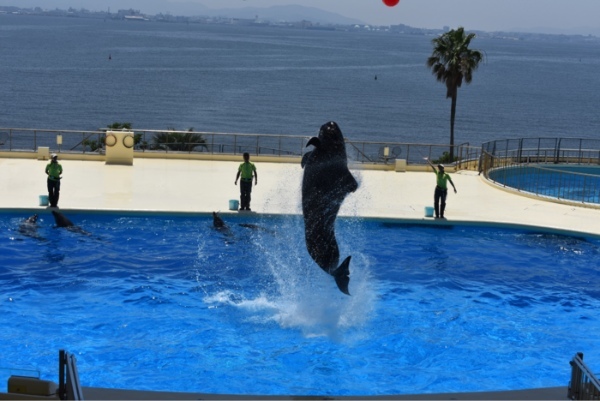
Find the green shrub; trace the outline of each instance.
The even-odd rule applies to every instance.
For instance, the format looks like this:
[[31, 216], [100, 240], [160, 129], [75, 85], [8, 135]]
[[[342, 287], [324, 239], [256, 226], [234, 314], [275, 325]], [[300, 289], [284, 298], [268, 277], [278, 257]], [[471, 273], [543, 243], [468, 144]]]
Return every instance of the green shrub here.
[[[163, 150], [180, 151], [190, 152], [199, 146], [203, 148], [208, 149], [206, 142], [202, 134], [194, 133], [192, 127], [187, 132], [164, 132], [155, 134], [153, 139], [154, 143], [154, 148]], [[175, 131], [174, 129], [170, 128], [171, 131]]]
[[452, 155], [448, 152], [443, 152], [442, 156], [440, 158], [432, 160], [433, 165], [434, 164], [450, 164], [456, 161], [460, 160], [460, 158], [458, 157], [452, 157]]

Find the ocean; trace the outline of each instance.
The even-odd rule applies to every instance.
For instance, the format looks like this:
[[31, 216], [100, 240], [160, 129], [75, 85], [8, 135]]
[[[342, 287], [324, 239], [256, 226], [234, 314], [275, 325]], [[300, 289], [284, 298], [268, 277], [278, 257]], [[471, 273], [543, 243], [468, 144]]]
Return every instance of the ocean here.
[[[354, 140], [443, 144], [449, 141], [450, 100], [445, 97], [445, 85], [436, 81], [425, 63], [432, 50], [431, 37], [377, 32], [318, 31], [270, 27], [160, 23], [13, 15], [0, 15], [0, 128], [18, 128], [94, 130], [115, 122], [131, 122], [134, 129], [170, 129], [233, 133], [258, 133], [306, 136], [316, 134], [320, 125], [330, 120], [337, 121], [346, 137]], [[520, 40], [476, 38], [471, 47], [485, 52], [485, 61], [474, 74], [473, 82], [459, 89], [456, 126], [456, 144], [467, 143], [476, 146], [490, 140], [525, 137], [597, 137], [600, 115], [597, 110], [600, 100], [600, 40], [568, 41], [558, 37], [551, 40]]]

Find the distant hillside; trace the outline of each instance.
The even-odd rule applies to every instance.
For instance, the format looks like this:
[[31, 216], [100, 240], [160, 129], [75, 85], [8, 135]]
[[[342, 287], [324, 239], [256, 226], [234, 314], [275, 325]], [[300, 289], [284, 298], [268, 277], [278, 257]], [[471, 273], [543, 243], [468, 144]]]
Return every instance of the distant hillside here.
[[298, 5], [274, 6], [266, 8], [254, 7], [213, 9], [197, 3], [162, 0], [104, 0], [100, 2], [85, 2], [74, 0], [0, 0], [0, 6], [31, 7], [40, 7], [46, 9], [56, 8], [65, 9], [72, 7], [76, 9], [86, 8], [92, 11], [105, 11], [109, 8], [113, 13], [120, 9], [130, 9], [138, 10], [144, 14], [154, 15], [162, 13], [167, 13], [172, 15], [222, 17], [250, 19], [257, 17], [262, 20], [267, 20], [275, 22], [282, 21], [295, 22], [305, 20], [321, 24], [334, 24], [345, 25], [364, 24], [364, 21], [345, 17], [339, 14], [326, 11], [317, 8]]
[[316, 8], [297, 5], [289, 5], [285, 6], [274, 6], [266, 8], [250, 7], [235, 9], [228, 8], [220, 9], [203, 9], [203, 14], [207, 13], [211, 16], [223, 16], [237, 18], [252, 19], [256, 17], [262, 20], [295, 22], [305, 20], [321, 24], [336, 24], [343, 25], [364, 24], [364, 22], [356, 19], [345, 17], [341, 15]]

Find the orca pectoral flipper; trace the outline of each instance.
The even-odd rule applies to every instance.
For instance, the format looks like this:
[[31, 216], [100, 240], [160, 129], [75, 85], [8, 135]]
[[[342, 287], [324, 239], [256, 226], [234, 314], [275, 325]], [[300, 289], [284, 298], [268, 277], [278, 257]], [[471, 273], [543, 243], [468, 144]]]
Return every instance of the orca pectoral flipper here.
[[350, 264], [351, 256], [348, 256], [332, 274], [339, 289], [346, 295], [350, 295], [348, 288], [349, 283], [350, 279], [349, 264]]

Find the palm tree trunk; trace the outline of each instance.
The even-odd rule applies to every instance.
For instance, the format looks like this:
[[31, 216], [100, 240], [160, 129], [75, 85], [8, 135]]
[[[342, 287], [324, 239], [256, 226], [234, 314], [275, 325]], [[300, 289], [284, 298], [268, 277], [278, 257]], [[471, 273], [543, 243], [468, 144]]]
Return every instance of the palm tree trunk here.
[[450, 158], [450, 162], [451, 164], [454, 160], [454, 134], [455, 116], [456, 112], [457, 94], [458, 90], [454, 90], [452, 94], [451, 101], [451, 116], [450, 139], [450, 153], [449, 151]]

